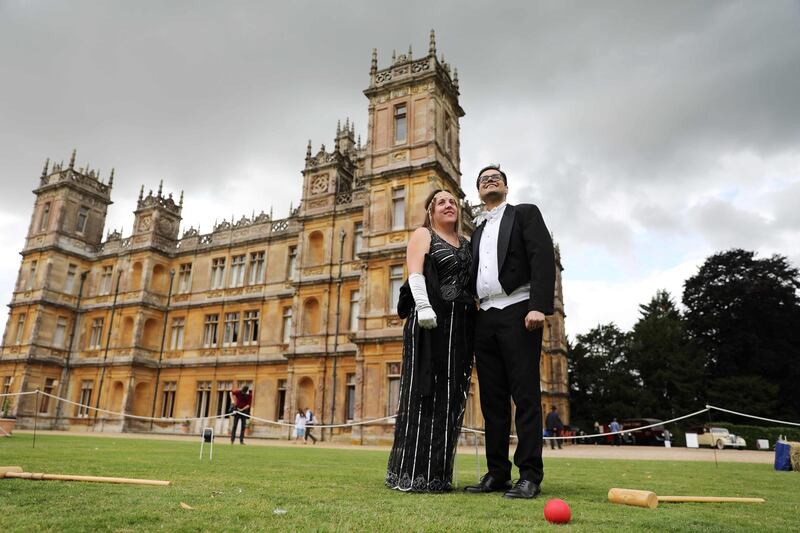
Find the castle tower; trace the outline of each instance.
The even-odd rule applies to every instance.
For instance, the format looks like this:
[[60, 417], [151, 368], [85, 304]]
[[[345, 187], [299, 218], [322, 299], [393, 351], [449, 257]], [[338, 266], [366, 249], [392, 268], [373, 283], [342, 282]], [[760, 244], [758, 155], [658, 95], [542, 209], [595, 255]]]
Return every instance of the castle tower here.
[[436, 58], [435, 32], [431, 31], [428, 54], [414, 60], [410, 46], [407, 54], [393, 55], [390, 67], [378, 70], [377, 50], [373, 50], [369, 87], [363, 92], [369, 99], [369, 115], [367, 153], [365, 172], [377, 179], [401, 171], [426, 170], [440, 180], [443, 188], [456, 190], [460, 187], [459, 130], [459, 118], [465, 115], [458, 101], [459, 94], [457, 74], [444, 60], [444, 56]]
[[[72, 332], [78, 316], [76, 305], [83, 287], [83, 279], [101, 242], [113, 181], [113, 169], [106, 184], [101, 180], [99, 172], [88, 167], [76, 168], [76, 151], [72, 152], [68, 165], [46, 163], [39, 178], [39, 186], [33, 191], [36, 197], [24, 248], [16, 287], [12, 300], [3, 343], [8, 354], [5, 360], [10, 363], [25, 361], [25, 365], [15, 366], [16, 372], [5, 379], [19, 382], [19, 390], [40, 388], [54, 391], [59, 381], [57, 377], [47, 377], [50, 368], [62, 368], [69, 357], [69, 349], [72, 344]], [[22, 398], [15, 405], [15, 413], [33, 413], [33, 400]]]
[[178, 240], [178, 235], [180, 226], [183, 201], [183, 192], [178, 203], [174, 201], [171, 193], [167, 196], [163, 196], [163, 180], [159, 185], [156, 195], [151, 189], [146, 197], [144, 194], [144, 187], [142, 186], [137, 203], [137, 208], [134, 212], [135, 217], [132, 244], [132, 248], [154, 247], [166, 252], [171, 252]]
[[55, 164], [50, 168], [48, 159], [43, 169], [38, 186], [34, 191], [36, 198], [23, 254], [41, 247], [58, 246], [81, 253], [91, 251], [101, 243], [108, 206], [112, 203], [110, 196], [113, 183], [113, 169], [106, 184], [100, 178], [99, 172], [88, 167], [75, 168], [76, 151], [73, 151], [69, 163], [65, 169], [63, 164]]
[[312, 155], [312, 147], [310, 139], [306, 152], [305, 167], [303, 171], [303, 190], [299, 215], [304, 216], [325, 213], [332, 211], [338, 194], [346, 194], [352, 190], [354, 177], [356, 170], [357, 151], [355, 147], [354, 136], [354, 125], [347, 119], [344, 127], [338, 122], [334, 142], [334, 146], [332, 152], [327, 152], [323, 143], [317, 153]]
[[[424, 201], [433, 189], [448, 189], [457, 198], [465, 198], [460, 186], [458, 120], [465, 114], [458, 101], [459, 94], [457, 78], [444, 60], [436, 57], [435, 34], [431, 31], [428, 53], [415, 60], [410, 46], [407, 54], [393, 55], [390, 66], [379, 70], [377, 51], [373, 49], [369, 87], [363, 92], [369, 100], [368, 115], [368, 137], [364, 157], [364, 168], [369, 194], [364, 223], [367, 253], [371, 259], [382, 259], [376, 264], [370, 264], [367, 294], [380, 296], [365, 303], [375, 320], [368, 320], [368, 327], [400, 327], [394, 307], [399, 280], [405, 279], [405, 248], [411, 231], [422, 225], [425, 216]], [[461, 222], [470, 220], [465, 211]], [[470, 227], [468, 222], [463, 229], [469, 232]]]

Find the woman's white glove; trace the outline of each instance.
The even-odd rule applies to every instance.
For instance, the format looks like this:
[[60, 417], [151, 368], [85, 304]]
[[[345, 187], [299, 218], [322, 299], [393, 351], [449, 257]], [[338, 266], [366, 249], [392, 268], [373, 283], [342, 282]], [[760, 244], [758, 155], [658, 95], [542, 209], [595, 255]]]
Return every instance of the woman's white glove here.
[[409, 286], [413, 296], [417, 313], [418, 321], [421, 327], [427, 329], [432, 329], [436, 327], [437, 323], [436, 314], [429, 302], [424, 274], [419, 273], [411, 273], [409, 276]]

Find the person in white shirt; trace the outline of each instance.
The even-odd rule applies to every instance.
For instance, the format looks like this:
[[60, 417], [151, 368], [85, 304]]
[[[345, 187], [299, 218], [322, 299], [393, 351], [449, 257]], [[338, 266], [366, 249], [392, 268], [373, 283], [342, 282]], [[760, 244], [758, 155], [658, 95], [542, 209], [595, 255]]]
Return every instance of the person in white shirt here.
[[[475, 333], [475, 356], [479, 380], [481, 408], [485, 421], [488, 472], [477, 485], [467, 486], [465, 490], [472, 493], [504, 492], [504, 497], [529, 499], [538, 496], [543, 476], [542, 449], [542, 421], [539, 364], [545, 316], [553, 313], [556, 265], [551, 237], [538, 208], [531, 204], [510, 205], [506, 201], [508, 190], [507, 177], [498, 165], [490, 165], [479, 171], [476, 184], [486, 210], [476, 221], [477, 227], [472, 237], [472, 279], [479, 302]], [[513, 462], [519, 468], [519, 480], [511, 487], [511, 463], [508, 458], [512, 398], [516, 407], [515, 424], [518, 442]]]
[[[304, 438], [306, 426], [306, 416], [302, 410], [298, 410], [298, 411], [295, 417], [295, 425], [296, 437], [294, 442], [297, 443], [299, 440]], [[303, 444], [307, 444], [305, 440]]]

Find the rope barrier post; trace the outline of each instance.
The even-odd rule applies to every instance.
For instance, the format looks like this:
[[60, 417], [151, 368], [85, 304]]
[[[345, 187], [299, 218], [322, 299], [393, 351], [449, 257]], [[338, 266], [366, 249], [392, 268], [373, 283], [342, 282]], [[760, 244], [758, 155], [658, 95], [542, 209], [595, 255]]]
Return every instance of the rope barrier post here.
[[475, 454], [476, 468], [476, 479], [479, 484], [480, 481], [480, 461], [479, 452], [478, 435], [478, 431], [473, 431], [474, 443]]
[[36, 394], [35, 404], [34, 417], [34, 423], [33, 440], [32, 447], [35, 448], [37, 431], [37, 427], [39, 407], [40, 400], [39, 389], [37, 388], [35, 392]]
[[712, 437], [711, 440], [711, 447], [713, 451], [715, 463], [715, 467], [718, 468], [718, 463], [716, 443], [714, 443], [713, 438], [713, 432], [711, 432], [712, 421], [711, 418], [711, 410], [707, 408], [706, 412], [708, 417], [709, 427], [709, 431]]
[[[460, 476], [460, 466], [458, 458], [458, 441], [457, 439], [455, 446], [455, 451], [454, 458], [455, 464], [456, 474], [454, 478], [454, 488], [458, 488], [458, 479]], [[459, 437], [460, 439], [460, 434]]]
[[202, 460], [203, 454], [204, 443], [207, 442], [210, 444], [210, 449], [209, 460], [213, 460], [214, 431], [212, 427], [203, 427], [201, 433], [201, 442], [200, 455], [199, 459]]

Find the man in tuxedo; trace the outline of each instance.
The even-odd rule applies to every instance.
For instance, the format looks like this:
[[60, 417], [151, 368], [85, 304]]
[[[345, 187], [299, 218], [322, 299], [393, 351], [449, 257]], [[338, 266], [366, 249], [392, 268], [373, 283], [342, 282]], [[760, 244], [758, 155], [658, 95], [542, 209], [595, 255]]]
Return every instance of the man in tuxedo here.
[[[486, 209], [472, 238], [472, 283], [480, 302], [475, 333], [475, 352], [480, 389], [481, 406], [485, 422], [488, 471], [477, 485], [467, 486], [465, 490], [471, 493], [504, 492], [504, 497], [529, 499], [538, 496], [543, 475], [542, 450], [542, 420], [539, 364], [545, 315], [553, 314], [555, 278], [555, 263], [552, 239], [538, 208], [531, 204], [513, 205], [506, 203], [508, 188], [506, 175], [498, 165], [490, 165], [479, 172], [476, 185]], [[508, 456], [511, 425], [511, 398], [516, 406], [515, 424], [518, 440], [514, 461], [519, 470], [519, 480], [511, 487], [511, 462]]]

